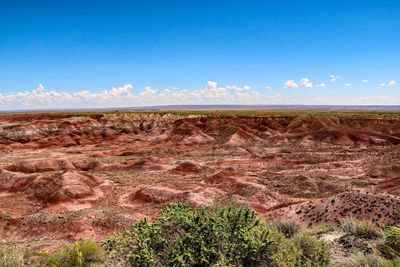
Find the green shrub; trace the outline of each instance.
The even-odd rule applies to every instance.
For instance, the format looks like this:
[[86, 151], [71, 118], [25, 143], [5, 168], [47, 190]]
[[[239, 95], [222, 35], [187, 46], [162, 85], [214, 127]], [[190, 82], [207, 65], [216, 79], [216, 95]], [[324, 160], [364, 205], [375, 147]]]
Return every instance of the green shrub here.
[[232, 205], [225, 207], [201, 207], [193, 209], [184, 204], [169, 204], [154, 221], [150, 223], [145, 219], [138, 222], [129, 229], [115, 236], [108, 238], [105, 243], [111, 262], [119, 262], [128, 266], [271, 266], [288, 267], [327, 266], [329, 259], [329, 249], [325, 242], [316, 239], [305, 233], [295, 234], [292, 239], [288, 239], [281, 233], [258, 219], [249, 208]]
[[305, 233], [300, 232], [294, 236], [292, 240], [296, 247], [300, 250], [301, 254], [300, 259], [300, 265], [297, 266], [305, 267], [328, 266], [330, 256], [329, 252], [329, 248], [327, 244], [322, 240], [318, 240]]
[[277, 239], [278, 247], [276, 251], [273, 256], [274, 262], [275, 260], [275, 265], [281, 267], [300, 267], [301, 265], [301, 261], [302, 251], [296, 246], [292, 240], [285, 238], [279, 238], [281, 239]]
[[43, 265], [41, 266], [62, 267], [83, 267], [90, 266], [90, 264], [95, 263], [103, 262], [104, 258], [104, 252], [102, 248], [95, 243], [85, 240], [81, 240], [71, 244], [67, 245], [60, 250], [53, 253], [36, 253], [28, 259], [33, 262], [35, 262], [38, 266]]
[[104, 258], [103, 249], [98, 245], [96, 243], [85, 240], [82, 240], [65, 247], [58, 255], [58, 257], [64, 264], [64, 266], [87, 266], [92, 263], [102, 262]]
[[390, 259], [400, 257], [400, 228], [398, 227], [390, 227], [384, 230], [384, 235], [383, 242], [377, 246], [381, 254], [385, 257]]
[[288, 220], [275, 220], [268, 223], [273, 228], [285, 235], [285, 237], [289, 238], [291, 237], [299, 231], [300, 227], [292, 221]]
[[360, 221], [354, 218], [350, 217], [343, 222], [342, 226], [345, 233], [356, 236], [357, 237], [368, 239], [375, 239], [381, 237], [381, 232], [379, 228], [372, 223], [368, 221]]
[[184, 204], [169, 204], [161, 213], [160, 217], [149, 223], [145, 220], [138, 222], [129, 230], [107, 240], [106, 244], [109, 251], [117, 257], [123, 257], [125, 262], [132, 266], [210, 266], [216, 264], [239, 266], [263, 266], [272, 264], [273, 260], [272, 256], [277, 249], [277, 245], [272, 230], [264, 223], [260, 221], [250, 209], [231, 205], [225, 208], [217, 207], [192, 209]]
[[0, 247], [0, 266], [3, 267], [18, 267], [22, 266], [22, 257], [15, 247], [14, 246], [10, 246], [8, 247]]

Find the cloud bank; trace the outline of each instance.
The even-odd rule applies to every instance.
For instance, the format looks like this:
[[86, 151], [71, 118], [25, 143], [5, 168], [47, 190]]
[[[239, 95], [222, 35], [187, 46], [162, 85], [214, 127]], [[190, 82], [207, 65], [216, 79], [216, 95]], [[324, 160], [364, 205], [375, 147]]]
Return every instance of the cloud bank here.
[[[73, 92], [69, 91], [46, 90], [43, 84], [39, 84], [34, 90], [0, 94], [0, 110], [46, 109], [77, 108], [131, 107], [138, 106], [171, 105], [233, 104], [298, 104], [310, 105], [313, 104], [350, 104], [354, 105], [365, 104], [381, 104], [400, 105], [400, 96], [396, 91], [392, 91], [394, 95], [367, 95], [346, 99], [339, 97], [327, 97], [326, 94], [330, 92], [325, 83], [320, 83], [315, 86], [314, 96], [307, 96], [299, 91], [293, 90], [286, 90], [281, 93], [271, 90], [270, 86], [265, 87], [260, 91], [254, 90], [250, 85], [228, 85], [222, 86], [214, 81], [208, 81], [204, 87], [200, 89], [194, 90], [170, 88], [160, 90], [147, 86], [140, 90], [135, 90], [133, 85], [129, 83], [121, 86], [98, 92], [93, 92], [86, 90]], [[311, 80], [307, 78], [303, 78], [297, 82], [294, 80], [289, 80], [284, 83], [283, 87], [288, 89], [305, 88], [312, 88], [313, 84]], [[393, 80], [380, 85], [386, 87], [396, 87], [397, 83]], [[351, 84], [347, 84], [344, 86], [351, 86]], [[318, 95], [320, 92], [323, 96]]]
[[128, 84], [99, 92], [91, 92], [86, 90], [74, 92], [58, 91], [46, 91], [43, 85], [39, 84], [35, 90], [4, 94], [0, 94], [0, 110], [50, 108], [111, 107], [147, 106], [152, 105], [198, 104], [238, 104], [240, 103], [249, 104], [253, 103], [260, 104], [262, 100], [260, 93], [252, 90], [250, 86], [246, 85], [242, 86], [219, 86], [215, 81], [209, 81], [203, 89], [195, 90], [166, 89], [160, 90], [147, 86], [138, 93], [133, 93], [133, 84]]

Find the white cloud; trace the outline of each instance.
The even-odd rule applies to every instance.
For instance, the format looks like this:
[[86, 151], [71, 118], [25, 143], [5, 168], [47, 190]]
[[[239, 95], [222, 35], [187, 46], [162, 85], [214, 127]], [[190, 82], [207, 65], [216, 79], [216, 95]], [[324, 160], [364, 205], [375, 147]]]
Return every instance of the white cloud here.
[[350, 83], [346, 83], [345, 86], [347, 87], [351, 87], [353, 85]]
[[38, 87], [37, 85], [36, 90], [33, 91], [39, 92], [43, 92], [44, 90], [44, 85], [40, 83], [39, 85], [38, 83]]
[[157, 90], [155, 90], [152, 88], [148, 86], [147, 85], [144, 89], [139, 95], [142, 96], [147, 97], [145, 96], [150, 97], [156, 94]]
[[364, 79], [363, 81], [362, 79], [362, 83], [368, 83], [368, 80]]
[[297, 83], [296, 84], [295, 80], [289, 80], [284, 83], [284, 88], [289, 88], [294, 89], [299, 87]]
[[106, 90], [103, 91], [103, 95], [108, 96], [106, 95], [112, 96], [127, 95], [133, 87], [133, 85], [131, 84], [127, 84], [119, 87], [115, 87], [108, 91]]
[[316, 86], [318, 88], [325, 88], [326, 86], [326, 84], [325, 83], [321, 83]]
[[396, 81], [392, 80], [393, 81], [389, 81], [387, 85], [389, 87], [395, 87], [397, 85]]
[[307, 78], [302, 78], [300, 81], [300, 86], [306, 88], [312, 88], [313, 86], [311, 80]]
[[283, 87], [285, 88], [289, 88], [294, 89], [299, 88], [299, 86], [305, 88], [312, 88], [313, 86], [313, 85], [312, 81], [308, 78], [301, 78], [298, 85], [295, 80], [288, 80], [285, 82]]
[[331, 76], [330, 74], [330, 78], [331, 82], [335, 82], [342, 77], [338, 76], [340, 75], [336, 75], [332, 74]]
[[31, 91], [23, 91], [4, 94], [0, 94], [0, 110], [18, 109], [45, 108], [70, 108], [93, 107], [113, 107], [159, 105], [188, 104], [224, 104], [228, 103], [259, 104], [266, 100], [259, 92], [253, 91], [249, 85], [239, 86], [233, 85], [223, 86], [219, 86], [217, 82], [209, 81], [203, 89], [192, 90], [173, 88], [169, 88], [159, 91], [147, 85], [143, 90], [136, 94], [132, 92], [133, 84], [128, 84], [99, 92], [93, 92], [85, 90], [72, 92], [66, 91], [45, 91], [43, 84]]
[[213, 81], [208, 81], [207, 84], [207, 88], [212, 89], [218, 88], [217, 87], [217, 82]]
[[382, 83], [381, 82], [380, 87], [395, 87], [397, 86], [397, 82], [393, 80], [390, 81], [386, 83]]

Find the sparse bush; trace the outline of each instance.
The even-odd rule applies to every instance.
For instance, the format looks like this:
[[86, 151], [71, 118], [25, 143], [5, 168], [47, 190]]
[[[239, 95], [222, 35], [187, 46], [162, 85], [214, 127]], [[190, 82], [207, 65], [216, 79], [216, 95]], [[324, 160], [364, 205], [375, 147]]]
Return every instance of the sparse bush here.
[[40, 134], [44, 136], [49, 136], [57, 133], [61, 130], [59, 128], [53, 125], [49, 125], [46, 127], [42, 128], [39, 130], [39, 134]]
[[96, 243], [85, 240], [81, 240], [66, 246], [60, 250], [53, 253], [35, 253], [36, 259], [31, 258], [31, 260], [36, 262], [41, 262], [42, 266], [61, 267], [83, 267], [90, 266], [90, 264], [102, 262], [104, 261], [104, 252], [102, 248], [98, 245]]
[[378, 245], [379, 252], [385, 257], [391, 259], [395, 258], [400, 257], [400, 228], [398, 227], [390, 227], [384, 230], [384, 236], [383, 241], [382, 243]]
[[85, 240], [81, 240], [67, 246], [57, 255], [61, 262], [64, 263], [64, 266], [87, 266], [91, 263], [101, 262], [104, 260], [103, 249], [98, 245], [96, 243]]
[[3, 267], [18, 267], [22, 266], [22, 257], [18, 251], [14, 246], [10, 246], [8, 247], [0, 247], [0, 266]]
[[142, 220], [134, 225], [131, 229], [106, 241], [107, 248], [118, 257], [123, 257], [125, 262], [132, 266], [210, 266], [216, 264], [239, 266], [260, 266], [271, 265], [274, 261], [272, 256], [278, 247], [272, 230], [264, 223], [259, 220], [251, 210], [245, 207], [229, 206], [224, 208], [218, 207], [192, 209], [188, 206], [183, 204], [170, 204], [162, 212], [159, 218], [155, 219], [152, 223]]
[[12, 129], [4, 128], [0, 130], [0, 136], [2, 136], [8, 139], [13, 140], [23, 139], [27, 137], [28, 135], [28, 133], [24, 130]]
[[357, 221], [356, 219], [352, 217], [347, 217], [342, 223], [342, 227], [344, 232], [348, 234], [352, 234], [356, 232], [356, 227]]
[[307, 267], [328, 266], [330, 256], [329, 252], [329, 248], [327, 244], [322, 240], [318, 240], [310, 236], [305, 233], [300, 232], [294, 236], [292, 240], [295, 245], [301, 252], [300, 261], [300, 265], [296, 266]]
[[275, 229], [285, 235], [285, 237], [289, 238], [291, 237], [299, 231], [300, 227], [292, 221], [288, 220], [276, 220], [269, 222], [269, 224], [273, 229]]
[[36, 267], [57, 267], [61, 265], [58, 265], [56, 259], [52, 254], [48, 253], [37, 253], [30, 251], [26, 251], [24, 254], [24, 262], [23, 266]]
[[356, 254], [352, 256], [351, 256], [347, 264], [347, 267], [384, 267], [385, 265], [385, 260], [379, 256], [375, 254], [365, 254], [361, 252], [360, 252]]
[[356, 236], [357, 237], [368, 239], [374, 239], [378, 238], [382, 236], [380, 229], [372, 223], [368, 221], [360, 221], [352, 217], [349, 217], [343, 222], [342, 227], [345, 233]]
[[118, 258], [128, 266], [271, 266], [288, 267], [327, 266], [329, 259], [329, 250], [327, 244], [323, 241], [318, 240], [305, 233], [295, 234], [292, 239], [288, 239], [281, 233], [258, 219], [249, 208], [230, 205], [226, 207], [201, 207], [193, 209], [183, 204], [170, 204], [162, 211], [160, 216], [151, 223], [142, 220], [135, 224], [128, 230], [106, 240], [105, 244], [110, 255], [111, 261], [118, 262]]
[[358, 253], [351, 256], [346, 265], [346, 267], [399, 267], [400, 265], [400, 258], [397, 258], [389, 260], [385, 259], [378, 255], [373, 253], [371, 254], [365, 254], [361, 252], [358, 252]]
[[277, 239], [278, 247], [276, 251], [273, 256], [274, 262], [275, 260], [275, 265], [281, 267], [300, 267], [301, 265], [301, 261], [302, 251], [296, 246], [292, 240], [285, 238], [279, 238], [281, 239]]
[[396, 259], [389, 260], [385, 262], [384, 267], [399, 267], [400, 265], [400, 258], [394, 258]]

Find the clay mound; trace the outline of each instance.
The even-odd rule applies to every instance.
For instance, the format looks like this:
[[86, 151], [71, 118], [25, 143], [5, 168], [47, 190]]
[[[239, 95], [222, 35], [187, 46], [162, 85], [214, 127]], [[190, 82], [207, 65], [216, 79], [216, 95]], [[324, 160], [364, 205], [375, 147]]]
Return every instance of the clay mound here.
[[239, 146], [247, 144], [253, 142], [257, 142], [262, 140], [262, 139], [255, 135], [241, 129], [239, 129], [233, 134], [225, 144], [226, 145]]
[[42, 148], [51, 147], [65, 147], [76, 146], [77, 144], [77, 142], [70, 136], [66, 134], [61, 134], [59, 135], [51, 135], [45, 138], [37, 140], [38, 145]]
[[212, 152], [221, 155], [231, 155], [229, 156], [238, 155], [249, 154], [249, 151], [244, 148], [240, 146], [234, 146], [227, 144], [223, 144], [221, 145], [215, 145], [217, 146], [213, 147]]
[[229, 169], [225, 169], [225, 170], [220, 171], [213, 175], [205, 179], [205, 182], [212, 185], [217, 185], [225, 190], [229, 188], [234, 187], [237, 183], [237, 177], [235, 177], [239, 174], [233, 170]]
[[182, 141], [181, 142], [185, 144], [192, 144], [199, 143], [197, 144], [207, 143], [215, 141], [216, 140], [212, 137], [200, 131], [193, 131], [188, 137], [184, 137]]
[[[315, 130], [316, 131], [312, 130], [303, 129], [303, 131], [296, 132], [294, 138], [300, 139], [303, 140], [307, 140], [317, 142], [322, 142], [341, 145], [354, 145], [356, 142], [349, 133], [341, 129], [332, 128], [324, 127], [323, 129]], [[364, 141], [367, 142], [367, 140]]]
[[72, 164], [77, 170], [86, 171], [102, 170], [106, 168], [107, 166], [107, 164], [105, 164], [99, 161], [95, 160], [76, 160], [78, 161], [73, 161]]
[[127, 169], [131, 170], [148, 171], [155, 171], [164, 170], [164, 167], [156, 162], [154, 159], [150, 158], [145, 158], [147, 159], [143, 159], [136, 161], [128, 166]]
[[104, 129], [101, 133], [101, 137], [102, 135], [103, 139], [107, 140], [114, 139], [118, 134], [118, 132], [110, 128], [108, 128]]
[[185, 191], [174, 189], [168, 187], [162, 186], [149, 186], [134, 192], [122, 197], [122, 201], [124, 202], [126, 206], [134, 207], [136, 205], [141, 205], [146, 203], [151, 204], [164, 204], [170, 202], [182, 202], [187, 203], [193, 206], [206, 205], [212, 205], [216, 199], [220, 199], [225, 196], [225, 192], [221, 190], [216, 188], [200, 187], [195, 188], [190, 191]]
[[99, 186], [106, 184], [103, 179], [86, 172], [68, 171], [51, 175], [44, 175], [40, 176], [21, 173], [16, 173], [3, 170], [0, 173], [0, 192], [20, 192], [29, 196], [29, 198], [49, 204], [68, 201], [90, 197], [96, 199], [99, 195]]
[[95, 188], [100, 186], [104, 181], [103, 179], [87, 173], [72, 171], [68, 171], [63, 173], [59, 173], [54, 175], [40, 177], [36, 179], [23, 190], [33, 198], [39, 200], [44, 203], [50, 204], [55, 203], [70, 201], [83, 198], [94, 197], [96, 194]]
[[[400, 143], [400, 137], [393, 135], [394, 132], [382, 128], [383, 125], [388, 125], [387, 129], [394, 127], [394, 125], [389, 126], [390, 122], [388, 121], [381, 121], [377, 123], [373, 121], [366, 119], [355, 118], [351, 120], [333, 116], [321, 116], [317, 117], [313, 116], [298, 116], [293, 118], [286, 128], [286, 133], [289, 133], [293, 134], [293, 138], [305, 139], [342, 145], [367, 144], [378, 145], [395, 145]], [[379, 124], [378, 128], [375, 124]]]
[[1, 169], [0, 170], [0, 192], [18, 192], [23, 191], [34, 179], [38, 176], [33, 174], [17, 173]]
[[400, 177], [400, 165], [393, 165], [391, 166], [383, 166], [385, 167], [379, 166], [380, 167], [375, 166], [371, 167], [366, 174], [368, 176], [372, 178], [380, 179], [389, 178], [396, 178]]
[[396, 164], [397, 165], [383, 166], [372, 166], [366, 173], [366, 178], [370, 178], [374, 179], [373, 183], [374, 185], [373, 192], [378, 193], [385, 193], [393, 195], [400, 196], [400, 166]]
[[286, 129], [287, 132], [298, 133], [303, 133], [307, 132], [318, 131], [322, 129], [327, 130], [325, 129], [336, 128], [340, 125], [340, 121], [337, 117], [333, 116], [320, 116], [316, 118], [314, 116], [300, 115], [290, 119], [290, 121]]
[[69, 121], [64, 121], [62, 122], [58, 125], [59, 129], [63, 129], [61, 130], [65, 133], [73, 133], [78, 131], [77, 125], [78, 126], [76, 123], [73, 123]]
[[240, 180], [237, 182], [236, 189], [229, 194], [235, 197], [239, 203], [240, 202], [249, 203], [253, 206], [258, 206], [260, 210], [262, 206], [266, 211], [266, 209], [275, 205], [279, 203], [283, 198], [277, 193], [269, 189], [265, 186], [252, 181], [242, 181]]
[[344, 219], [348, 217], [353, 217], [362, 220], [367, 220], [379, 224], [390, 224], [388, 225], [398, 224], [400, 220], [400, 199], [388, 195], [372, 194], [356, 192], [344, 192], [331, 197], [305, 202], [267, 213], [267, 218], [282, 217], [287, 217], [299, 223], [311, 225], [324, 222], [327, 223], [335, 223], [339, 224]]
[[116, 163], [106, 164], [96, 160], [92, 160], [88, 161], [86, 160], [74, 161], [73, 164], [77, 170], [86, 171], [115, 171], [115, 172], [132, 170], [139, 171], [157, 171], [164, 170], [164, 167], [151, 158], [142, 159], [137, 161], [131, 162], [130, 161], [122, 163]]
[[179, 120], [174, 122], [173, 127], [167, 139], [167, 140], [172, 141], [181, 141], [185, 139], [185, 138], [189, 138], [190, 136], [195, 135], [201, 132], [193, 123], [191, 120]]
[[286, 195], [293, 197], [312, 197], [321, 194], [320, 188], [318, 183], [316, 179], [312, 179], [306, 176], [302, 175], [298, 175], [293, 177], [287, 176], [280, 176], [275, 178], [272, 182], [273, 187], [279, 192]]
[[209, 177], [204, 180], [205, 185], [214, 187], [226, 192], [225, 193], [225, 198], [233, 198], [234, 201], [240, 202], [244, 202], [248, 203], [250, 201], [251, 203], [255, 202], [261, 205], [264, 205], [269, 207], [278, 203], [282, 199], [277, 193], [272, 191], [265, 186], [254, 181], [253, 181], [247, 177], [228, 169], [219, 172]]
[[320, 197], [331, 196], [332, 194], [339, 193], [344, 191], [344, 185], [339, 183], [334, 183], [328, 178], [311, 178], [307, 176], [301, 175], [292, 176], [288, 175], [274, 177], [274, 178], [271, 182], [272, 186], [280, 193], [292, 197]]
[[377, 185], [374, 187], [374, 191], [378, 193], [387, 193], [393, 195], [400, 196], [400, 179], [399, 177], [397, 178], [385, 179]]
[[400, 138], [394, 136], [381, 134], [369, 131], [364, 131], [342, 128], [330, 128], [313, 131], [307, 133], [306, 136], [311, 140], [330, 143], [334, 144], [345, 145], [363, 144], [378, 145], [386, 146], [389, 145], [395, 145], [400, 143]]
[[216, 188], [212, 188], [204, 187], [206, 188], [200, 187], [198, 187], [188, 193], [187, 198], [187, 202], [194, 206], [205, 205], [212, 205], [216, 199], [221, 199], [225, 196], [225, 192], [223, 190]]
[[197, 173], [201, 171], [201, 169], [198, 165], [191, 162], [185, 161], [187, 162], [180, 163], [178, 166], [171, 170], [172, 172], [187, 173]]
[[59, 161], [51, 159], [47, 159], [49, 160], [35, 161], [22, 161], [16, 164], [11, 165], [6, 168], [7, 170], [15, 172], [32, 173], [41, 172], [45, 172], [63, 170], [71, 170], [75, 169], [74, 165], [70, 162], [67, 160], [61, 160]]
[[133, 202], [146, 203], [150, 202], [155, 203], [164, 203], [174, 201], [184, 201], [189, 193], [178, 190], [173, 189], [168, 187], [160, 186], [151, 186], [142, 189], [134, 193], [130, 196], [130, 200]]
[[383, 178], [387, 177], [388, 173], [388, 170], [386, 168], [378, 167], [373, 167], [368, 171], [366, 175], [372, 178]]

